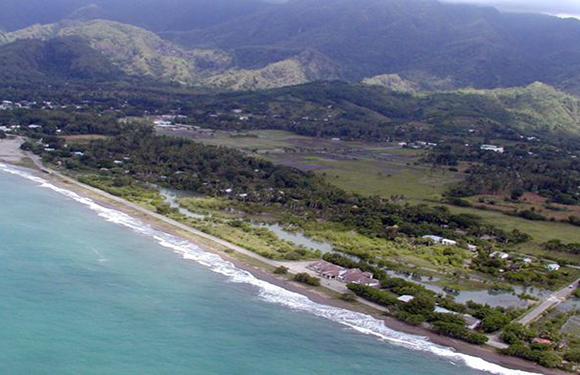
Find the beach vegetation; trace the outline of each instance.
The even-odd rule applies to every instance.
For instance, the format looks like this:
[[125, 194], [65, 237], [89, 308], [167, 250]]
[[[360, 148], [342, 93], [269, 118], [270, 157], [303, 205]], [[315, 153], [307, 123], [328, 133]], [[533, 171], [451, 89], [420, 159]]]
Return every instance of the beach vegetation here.
[[280, 275], [284, 275], [288, 274], [289, 268], [284, 266], [280, 266], [276, 268], [275, 268], [273, 272], [275, 274]]
[[293, 280], [300, 283], [306, 284], [312, 286], [320, 286], [320, 279], [316, 277], [312, 276], [307, 273], [299, 273], [294, 276]]

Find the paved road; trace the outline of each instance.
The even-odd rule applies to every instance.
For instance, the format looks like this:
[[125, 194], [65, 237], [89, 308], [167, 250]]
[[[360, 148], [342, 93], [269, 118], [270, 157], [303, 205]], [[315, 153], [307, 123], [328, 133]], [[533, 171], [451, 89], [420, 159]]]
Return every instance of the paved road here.
[[516, 321], [524, 325], [527, 325], [535, 321], [540, 318], [543, 313], [552, 308], [560, 304], [570, 297], [580, 283], [580, 279], [573, 283], [554, 293], [547, 298], [538, 305], [524, 316]]

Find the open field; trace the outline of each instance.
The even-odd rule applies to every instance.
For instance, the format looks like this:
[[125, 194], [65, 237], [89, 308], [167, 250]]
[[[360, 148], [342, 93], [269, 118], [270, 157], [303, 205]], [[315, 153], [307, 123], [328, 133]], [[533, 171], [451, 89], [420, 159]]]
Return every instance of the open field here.
[[208, 144], [236, 148], [271, 161], [275, 163], [315, 172], [326, 177], [327, 181], [345, 190], [365, 195], [377, 195], [388, 198], [394, 195], [403, 195], [411, 201], [439, 198], [448, 185], [460, 180], [460, 174], [441, 169], [434, 169], [417, 164], [421, 156], [421, 151], [405, 149], [393, 144], [340, 141], [301, 136], [286, 131], [268, 130], [241, 132], [210, 131], [195, 131], [161, 132], [165, 134], [184, 136]]

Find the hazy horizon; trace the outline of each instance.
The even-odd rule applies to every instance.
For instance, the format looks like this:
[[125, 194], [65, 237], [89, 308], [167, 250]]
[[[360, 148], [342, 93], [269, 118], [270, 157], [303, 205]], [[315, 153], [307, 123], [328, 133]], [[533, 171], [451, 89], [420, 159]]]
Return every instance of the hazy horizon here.
[[469, 4], [493, 6], [502, 11], [540, 13], [553, 15], [563, 17], [571, 17], [580, 18], [580, 1], [576, 0], [499, 0], [441, 0], [439, 1], [450, 3], [465, 3]]

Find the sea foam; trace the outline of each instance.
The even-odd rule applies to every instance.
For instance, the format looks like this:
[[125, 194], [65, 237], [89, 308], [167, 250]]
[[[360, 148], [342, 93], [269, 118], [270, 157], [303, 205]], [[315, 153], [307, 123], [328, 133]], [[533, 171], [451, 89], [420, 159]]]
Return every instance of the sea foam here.
[[25, 178], [82, 204], [95, 212], [105, 220], [127, 227], [156, 241], [162, 246], [180, 254], [184, 259], [194, 261], [214, 271], [227, 277], [230, 282], [250, 284], [257, 287], [260, 298], [267, 302], [282, 305], [298, 311], [309, 313], [347, 326], [361, 333], [378, 337], [380, 340], [409, 349], [429, 353], [469, 367], [477, 370], [499, 375], [522, 375], [534, 374], [526, 371], [509, 369], [486, 361], [477, 357], [459, 353], [450, 348], [434, 344], [424, 337], [399, 332], [386, 327], [384, 322], [369, 315], [314, 302], [305, 296], [285, 289], [257, 278], [248, 272], [238, 268], [232, 263], [223, 259], [219, 255], [205, 251], [197, 245], [166, 233], [156, 230], [143, 222], [119, 211], [101, 206], [91, 199], [79, 195], [71, 191], [58, 187], [39, 177], [34, 176], [22, 170], [0, 163], [0, 170], [15, 175]]

